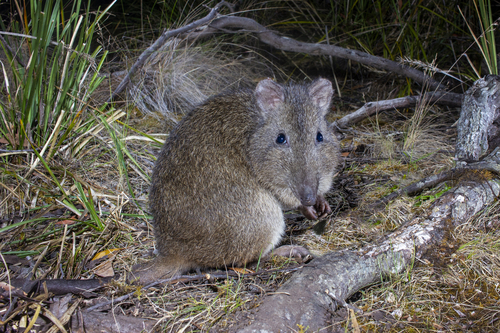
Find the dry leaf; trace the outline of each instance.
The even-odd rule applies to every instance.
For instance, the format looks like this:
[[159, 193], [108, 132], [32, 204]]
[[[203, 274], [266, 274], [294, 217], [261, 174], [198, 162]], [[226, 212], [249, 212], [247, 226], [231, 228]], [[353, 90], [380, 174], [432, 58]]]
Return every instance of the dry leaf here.
[[122, 250], [124, 248], [116, 248], [114, 249], [109, 249], [102, 251], [98, 253], [93, 257], [91, 261], [97, 260], [106, 256], [116, 251]]
[[349, 309], [350, 313], [351, 325], [352, 323], [353, 331], [355, 333], [361, 333], [360, 328], [356, 318], [355, 313], [352, 309]]
[[107, 260], [99, 265], [94, 269], [94, 273], [99, 276], [102, 277], [110, 277], [114, 276], [114, 272], [112, 264], [113, 262], [113, 258], [112, 258], [108, 260]]
[[69, 219], [64, 220], [56, 222], [55, 223], [55, 224], [60, 225], [70, 225], [74, 224], [79, 221], [76, 219], [76, 214], [73, 219], [73, 217]]
[[243, 268], [232, 268], [232, 270], [240, 274], [248, 274], [253, 273], [255, 272], [249, 269]]

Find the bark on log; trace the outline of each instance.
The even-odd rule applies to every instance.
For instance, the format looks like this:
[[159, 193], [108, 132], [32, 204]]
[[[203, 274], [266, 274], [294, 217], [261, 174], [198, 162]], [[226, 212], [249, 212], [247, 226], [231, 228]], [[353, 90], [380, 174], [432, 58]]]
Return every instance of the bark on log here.
[[499, 123], [500, 107], [500, 76], [494, 75], [488, 75], [476, 81], [472, 87], [464, 94], [464, 99], [461, 114], [457, 126], [458, 135], [456, 149], [456, 159], [463, 161], [477, 161], [491, 148], [495, 148], [499, 142], [498, 138], [500, 133]]
[[[375, 282], [380, 281], [381, 276], [393, 273], [400, 273], [416, 258], [423, 258], [426, 252], [442, 241], [444, 235], [490, 204], [500, 194], [500, 183], [495, 180], [481, 182], [470, 182], [466, 185], [461, 185], [443, 195], [432, 207], [432, 213], [426, 218], [416, 218], [401, 227], [383, 240], [365, 247], [357, 251], [345, 251], [330, 253], [314, 260], [297, 273], [279, 289], [277, 294], [267, 297], [258, 309], [252, 324], [239, 330], [239, 332], [287, 332], [298, 328], [297, 323], [314, 331], [327, 326], [329, 309], [333, 311], [356, 291]], [[492, 161], [500, 160], [500, 153], [491, 156]]]
[[155, 325], [156, 321], [148, 319], [122, 315], [121, 314], [105, 313], [95, 313], [77, 312], [72, 317], [71, 324], [72, 332], [82, 333], [87, 332], [113, 333], [134, 332], [152, 332]]

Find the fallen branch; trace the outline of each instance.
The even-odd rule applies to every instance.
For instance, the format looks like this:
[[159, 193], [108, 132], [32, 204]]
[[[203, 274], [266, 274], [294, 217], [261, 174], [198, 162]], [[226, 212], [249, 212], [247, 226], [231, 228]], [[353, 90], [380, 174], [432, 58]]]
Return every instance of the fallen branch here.
[[[488, 171], [493, 172], [498, 175], [500, 172], [500, 165], [497, 161], [485, 160], [478, 162], [468, 164], [462, 167], [456, 168], [427, 177], [406, 187], [393, 192], [376, 202], [373, 206], [374, 208], [382, 206], [402, 195], [407, 195], [411, 196], [419, 193], [426, 189], [434, 187], [443, 182], [451, 180], [457, 180], [468, 173], [475, 177], [474, 171]], [[494, 154], [496, 154], [495, 150]]]
[[388, 100], [367, 103], [362, 107], [354, 112], [353, 112], [334, 122], [334, 126], [340, 129], [346, 128], [369, 117], [378, 112], [401, 108], [406, 108], [417, 104], [434, 103], [443, 104], [456, 107], [460, 107], [462, 103], [462, 94], [447, 92], [437, 91], [435, 92], [428, 92], [423, 95], [409, 96]]
[[[123, 91], [130, 81], [131, 78], [150, 56], [160, 48], [169, 38], [177, 36], [193, 39], [210, 36], [216, 33], [242, 33], [247, 32], [256, 33], [259, 39], [263, 42], [280, 50], [304, 53], [314, 55], [327, 55], [351, 60], [364, 65], [387, 71], [403, 76], [408, 77], [418, 82], [423, 86], [426, 85], [432, 89], [437, 90], [441, 88], [441, 84], [428, 75], [419, 70], [382, 57], [371, 55], [367, 53], [355, 50], [348, 49], [333, 45], [301, 42], [287, 37], [280, 36], [260, 24], [254, 20], [249, 18], [233, 16], [223, 16], [213, 20], [222, 5], [232, 8], [226, 1], [221, 1], [213, 8], [207, 16], [180, 28], [166, 31], [148, 48], [142, 53], [112, 94], [108, 101], [109, 102], [115, 99], [117, 95]], [[196, 31], [193, 30], [211, 21], [214, 20], [203, 29]]]
[[414, 195], [426, 189], [434, 187], [441, 183], [449, 180], [456, 179], [462, 175], [466, 169], [453, 169], [448, 171], [442, 172], [438, 174], [427, 177], [416, 182], [406, 187], [393, 192], [379, 200], [374, 204], [373, 203], [373, 208], [382, 206], [399, 197], [403, 195]]
[[[424, 219], [420, 217], [413, 219], [382, 240], [356, 251], [345, 251], [330, 253], [314, 260], [297, 273], [279, 289], [277, 294], [267, 297], [258, 309], [253, 324], [242, 329], [238, 332], [269, 332], [290, 331], [297, 328], [297, 323], [314, 331], [328, 326], [329, 312], [334, 310], [358, 290], [373, 283], [380, 281], [381, 277], [402, 272], [416, 259], [425, 258], [426, 252], [442, 242], [444, 236], [448, 233], [494, 201], [500, 192], [500, 185], [497, 180], [469, 182], [465, 185], [461, 185], [446, 193], [435, 202], [428, 217]], [[489, 157], [491, 164], [500, 159], [500, 152]]]
[[441, 84], [428, 75], [417, 69], [403, 65], [397, 62], [363, 52], [355, 50], [348, 49], [333, 45], [301, 42], [288, 37], [283, 37], [268, 29], [252, 19], [243, 17], [231, 16], [223, 16], [212, 21], [206, 29], [189, 33], [184, 37], [193, 38], [197, 38], [210, 36], [216, 33], [241, 33], [245, 32], [256, 33], [258, 38], [263, 42], [280, 50], [287, 51], [304, 53], [312, 55], [324, 55], [337, 57], [351, 60], [367, 66], [395, 73], [402, 76], [408, 77], [418, 82], [423, 86], [425, 85], [435, 90], [442, 88]]
[[13, 287], [21, 289], [28, 294], [34, 292], [32, 293], [38, 294], [44, 290], [44, 284], [45, 284], [48, 292], [55, 295], [63, 295], [69, 293], [86, 296], [88, 297], [94, 295], [93, 291], [102, 287], [113, 279], [111, 278], [103, 278], [101, 279], [80, 280], [52, 279], [35, 280], [21, 279], [14, 279], [10, 282]]

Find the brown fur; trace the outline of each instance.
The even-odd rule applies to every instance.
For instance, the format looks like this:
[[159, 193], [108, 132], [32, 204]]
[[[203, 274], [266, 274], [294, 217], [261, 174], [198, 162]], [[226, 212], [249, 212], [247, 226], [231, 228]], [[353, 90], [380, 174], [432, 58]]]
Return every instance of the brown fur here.
[[[142, 265], [134, 270], [143, 283], [195, 268], [242, 266], [266, 254], [280, 242], [285, 226], [282, 210], [300, 208], [321, 214], [330, 208], [322, 196], [330, 188], [335, 170], [339, 161], [339, 144], [325, 119], [333, 92], [330, 82], [321, 78], [308, 85], [281, 86], [268, 79], [259, 83], [255, 91], [245, 90], [222, 94], [211, 98], [188, 114], [171, 133], [158, 158], [153, 172], [150, 196], [150, 208], [154, 218], [154, 229], [159, 255], [154, 261]], [[287, 144], [277, 144], [277, 136], [285, 133]], [[317, 142], [318, 130], [323, 135], [323, 142]]]

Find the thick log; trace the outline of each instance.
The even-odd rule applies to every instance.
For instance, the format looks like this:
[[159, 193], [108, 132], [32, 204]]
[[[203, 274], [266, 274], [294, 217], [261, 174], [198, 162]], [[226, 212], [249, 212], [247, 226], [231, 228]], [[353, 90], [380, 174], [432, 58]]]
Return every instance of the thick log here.
[[458, 160], [468, 162], [473, 161], [477, 161], [491, 149], [498, 145], [500, 133], [498, 118], [500, 114], [500, 76], [494, 75], [488, 75], [476, 81], [472, 87], [465, 93], [460, 117], [457, 126], [458, 135], [455, 155]]

